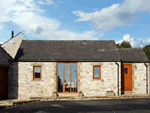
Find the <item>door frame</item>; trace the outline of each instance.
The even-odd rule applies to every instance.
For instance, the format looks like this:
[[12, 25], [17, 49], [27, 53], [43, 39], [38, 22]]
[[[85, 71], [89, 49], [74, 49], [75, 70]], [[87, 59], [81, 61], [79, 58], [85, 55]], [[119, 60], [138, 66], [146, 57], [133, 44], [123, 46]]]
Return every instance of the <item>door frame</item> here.
[[[57, 78], [56, 76], [57, 81], [56, 79], [56, 87], [57, 85], [56, 89], [57, 87], [56, 92], [59, 93], [78, 93], [78, 62], [57, 62], [56, 67], [56, 72]], [[58, 64], [63, 64], [64, 65], [66, 63], [70, 63], [70, 73], [71, 71], [71, 64], [73, 63], [77, 65], [77, 92], [58, 92]], [[64, 69], [65, 71], [65, 68], [63, 67], [63, 91], [65, 91], [64, 87], [65, 89], [64, 85], [65, 73]], [[70, 76], [70, 80], [71, 82], [71, 78]], [[70, 74], [71, 76], [71, 73]]]
[[[121, 86], [122, 86], [122, 73], [124, 74], [124, 70], [122, 70], [122, 68], [124, 68], [124, 67], [122, 67], [124, 64], [130, 64], [131, 65], [131, 79], [132, 79], [132, 90], [131, 91], [125, 91], [125, 89], [123, 91], [121, 87], [121, 93], [124, 93], [125, 94], [125, 92], [130, 92], [133, 93], [133, 72], [135, 71], [133, 70], [134, 68], [133, 68], [133, 63], [121, 63]], [[124, 80], [124, 77], [123, 77], [123, 80]], [[123, 71], [123, 72], [122, 72]]]

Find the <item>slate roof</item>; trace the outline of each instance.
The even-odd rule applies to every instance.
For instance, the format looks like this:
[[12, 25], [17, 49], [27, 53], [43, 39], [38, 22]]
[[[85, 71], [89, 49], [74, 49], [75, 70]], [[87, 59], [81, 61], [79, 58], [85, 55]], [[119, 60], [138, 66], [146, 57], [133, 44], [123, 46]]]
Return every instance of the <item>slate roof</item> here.
[[143, 62], [148, 63], [149, 61], [149, 60], [146, 55], [142, 48], [118, 48], [121, 58], [123, 62], [138, 62], [141, 63], [139, 62], [143, 63], [141, 62], [145, 63]]
[[16, 55], [15, 60], [20, 61], [120, 61], [121, 57], [120, 56], [114, 40], [107, 40], [103, 41], [95, 40], [58, 40], [60, 41], [54, 40], [23, 40], [18, 51]]
[[1, 47], [0, 48], [0, 66], [9, 66], [9, 60], [13, 60], [11, 56]]

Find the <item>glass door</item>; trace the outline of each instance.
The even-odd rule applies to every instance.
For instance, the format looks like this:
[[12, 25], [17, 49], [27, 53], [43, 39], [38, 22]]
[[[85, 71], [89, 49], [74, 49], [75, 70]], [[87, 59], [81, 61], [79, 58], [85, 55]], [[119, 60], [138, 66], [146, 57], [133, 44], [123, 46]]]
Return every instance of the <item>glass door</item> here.
[[73, 92], [77, 92], [77, 64], [73, 63], [71, 63], [71, 91]]
[[65, 92], [70, 92], [70, 63], [65, 63], [65, 83], [64, 81], [65, 87]]
[[58, 92], [63, 92], [63, 63], [59, 63], [58, 66], [58, 70], [57, 75], [58, 73], [58, 79], [57, 77], [58, 81]]
[[77, 64], [75, 63], [57, 63], [57, 75], [58, 73], [57, 77], [58, 81], [57, 85], [58, 87], [57, 86], [58, 90], [56, 91], [64, 93], [66, 92], [67, 93], [73, 92], [77, 92]]

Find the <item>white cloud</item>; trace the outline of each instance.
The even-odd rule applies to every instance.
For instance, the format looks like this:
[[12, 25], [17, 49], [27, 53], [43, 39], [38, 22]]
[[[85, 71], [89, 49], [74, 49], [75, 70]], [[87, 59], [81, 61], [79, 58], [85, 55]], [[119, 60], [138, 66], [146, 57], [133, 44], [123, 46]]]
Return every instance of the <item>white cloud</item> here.
[[150, 42], [150, 37], [149, 39], [144, 41], [144, 40], [141, 39], [135, 40], [135, 38], [133, 38], [128, 34], [127, 34], [122, 37], [124, 38], [116, 42], [117, 43], [121, 44], [124, 40], [129, 42], [133, 48], [136, 47], [142, 47], [143, 49], [144, 46], [149, 44]]
[[150, 6], [149, 8], [150, 0], [126, 0], [121, 4], [114, 4], [109, 7], [101, 9], [100, 11], [96, 10], [96, 11], [90, 13], [84, 12], [80, 10], [74, 11], [72, 13], [77, 16], [80, 17], [75, 21], [89, 21], [93, 22], [95, 28], [97, 29], [104, 30], [109, 30], [113, 29], [117, 26], [122, 26], [131, 25], [139, 18], [136, 15], [142, 12], [146, 11], [150, 12]]
[[3, 44], [5, 42], [1, 41], [0, 40], [0, 44]]
[[4, 27], [2, 23], [0, 23], [0, 29], [1, 31]]
[[45, 0], [45, 2], [42, 0], [38, 0], [38, 2], [37, 3], [41, 5], [53, 5], [54, 4], [53, 0]]
[[[67, 30], [62, 30], [60, 31], [49, 31], [49, 34], [47, 31], [43, 31], [41, 35], [42, 36], [49, 39], [56, 40], [86, 40], [84, 39], [89, 40], [98, 40], [98, 37], [102, 37], [103, 35], [103, 33], [98, 33], [93, 30], [91, 31], [86, 31], [81, 33], [77, 32], [75, 32]], [[33, 34], [32, 36], [34, 36]]]
[[63, 1], [58, 1], [59, 3], [63, 3]]
[[149, 44], [150, 42], [150, 38], [146, 41], [148, 41]]
[[[20, 29], [25, 31], [25, 33], [29, 34], [32, 36], [43, 38], [54, 39], [54, 40], [57, 39], [65, 40], [76, 39], [80, 40], [81, 39], [98, 40], [99, 37], [103, 36], [103, 33], [100, 33], [93, 30], [92, 31], [78, 32], [70, 31], [66, 29], [60, 30], [59, 30], [61, 23], [57, 20], [53, 18], [48, 18], [41, 15], [44, 13], [44, 10], [40, 9], [39, 5], [33, 0], [12, 0], [14, 1], [8, 0], [4, 0], [6, 1], [2, 1], [0, 5], [0, 10], [2, 10], [2, 12], [0, 12], [0, 23], [10, 22], [8, 21], [10, 21], [14, 23], [19, 26], [20, 26]], [[47, 3], [50, 3], [50, 1], [48, 2], [47, 0]], [[0, 24], [1, 27], [2, 24]], [[44, 3], [46, 3], [45, 1]], [[6, 5], [7, 4], [9, 5]]]

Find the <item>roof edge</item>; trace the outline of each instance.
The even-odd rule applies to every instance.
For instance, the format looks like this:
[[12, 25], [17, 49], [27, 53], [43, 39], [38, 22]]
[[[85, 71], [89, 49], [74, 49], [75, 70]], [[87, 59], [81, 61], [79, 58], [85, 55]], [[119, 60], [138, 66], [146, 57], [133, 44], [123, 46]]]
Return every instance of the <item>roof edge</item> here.
[[112, 42], [116, 42], [113, 40], [23, 40], [26, 41], [99, 41]]
[[143, 51], [143, 48], [118, 48], [119, 51], [119, 49], [122, 50], [120, 49], [125, 50], [137, 49], [142, 49]]
[[2, 45], [1, 43], [1, 46], [9, 41], [18, 35], [21, 34], [26, 38], [27, 38], [28, 41], [28, 38], [21, 32], [20, 32], [17, 34], [12, 38], [11, 38], [3, 43]]
[[26, 59], [22, 60], [15, 60], [15, 59], [12, 61], [19, 62], [121, 62], [121, 59], [117, 60], [62, 60], [60, 59], [61, 60], [56, 59], [58, 60], [30, 60]]
[[12, 56], [4, 49], [2, 48], [4, 47], [0, 47], [4, 50], [5, 53], [9, 55], [11, 59], [9, 60], [13, 60]]

